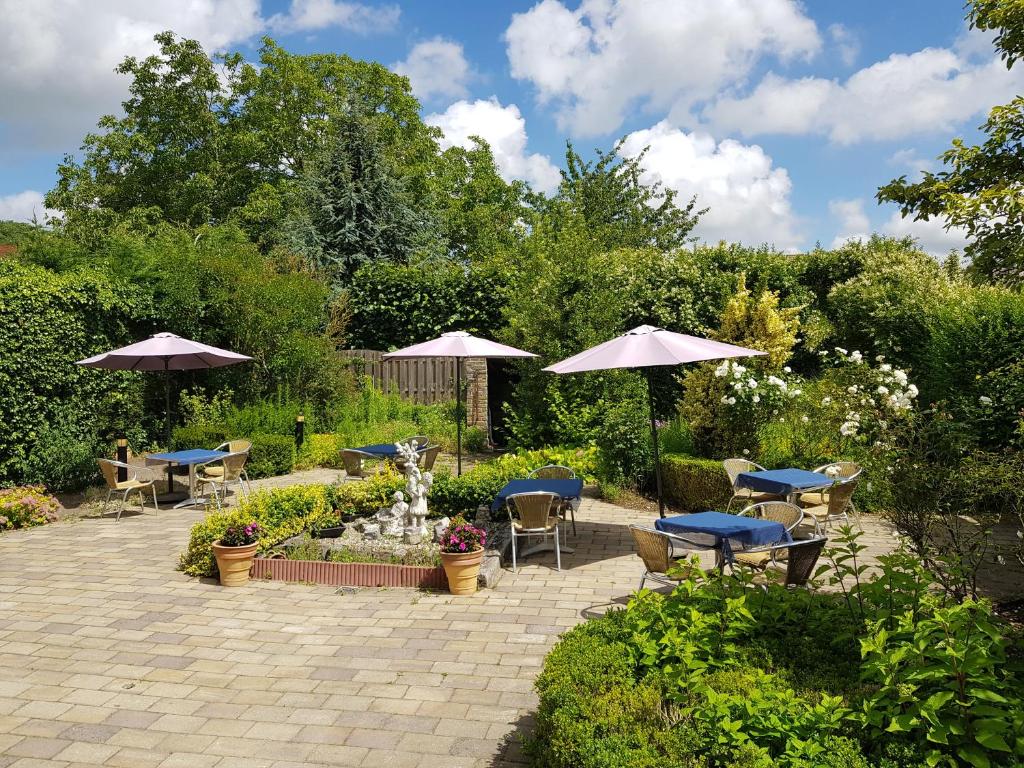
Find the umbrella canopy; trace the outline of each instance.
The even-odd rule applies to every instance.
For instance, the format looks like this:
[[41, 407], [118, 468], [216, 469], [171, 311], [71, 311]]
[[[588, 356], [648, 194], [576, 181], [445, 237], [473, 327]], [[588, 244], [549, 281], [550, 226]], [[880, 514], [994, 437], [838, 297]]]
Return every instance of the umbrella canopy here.
[[169, 449], [171, 438], [170, 384], [169, 371], [174, 370], [190, 370], [220, 367], [251, 360], [251, 357], [203, 344], [167, 332], [156, 334], [145, 340], [79, 361], [75, 364], [87, 367], [115, 370], [150, 371], [164, 371], [165, 377], [166, 437]]
[[435, 339], [382, 355], [386, 358], [445, 357], [464, 358], [469, 357], [484, 358], [515, 358], [536, 357], [536, 355], [516, 348], [473, 336], [464, 331], [447, 332]]
[[[450, 357], [453, 358], [521, 358], [536, 357], [535, 354], [485, 339], [479, 338], [462, 331], [456, 331], [443, 334], [438, 338], [382, 355], [384, 359], [399, 358]], [[461, 476], [461, 443], [462, 421], [461, 380], [461, 365], [457, 360], [456, 364], [457, 424], [457, 472]]]
[[764, 352], [697, 337], [672, 332], [649, 325], [642, 325], [624, 334], [543, 369], [550, 372], [561, 374], [620, 368], [643, 368], [647, 379], [656, 481], [660, 516], [665, 517], [661, 472], [653, 396], [653, 387], [650, 368], [737, 357], [766, 355]]
[[707, 339], [672, 332], [649, 325], [642, 325], [622, 335], [547, 367], [542, 370], [560, 374], [619, 368], [642, 368], [673, 365], [736, 357], [763, 355], [767, 353]]
[[162, 371], [167, 370], [189, 370], [219, 367], [251, 360], [250, 357], [183, 338], [171, 333], [158, 333], [145, 340], [79, 361], [77, 365], [114, 370]]

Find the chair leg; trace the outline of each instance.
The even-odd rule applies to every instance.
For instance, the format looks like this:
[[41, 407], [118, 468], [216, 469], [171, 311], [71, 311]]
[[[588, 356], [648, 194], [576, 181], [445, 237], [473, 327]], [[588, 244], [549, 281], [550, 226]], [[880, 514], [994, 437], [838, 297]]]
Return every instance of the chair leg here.
[[556, 522], [554, 533], [555, 544], [556, 562], [556, 568], [559, 572], [561, 569], [560, 553], [559, 532], [559, 527]]
[[155, 483], [150, 486], [153, 498], [154, 508], [154, 515], [158, 514], [159, 510], [155, 488]]
[[118, 522], [123, 511], [129, 492], [127, 489], [122, 496], [120, 502], [115, 522]]
[[108, 491], [104, 502], [102, 511], [100, 515], [104, 517], [107, 513], [113, 489], [108, 489]]
[[569, 508], [572, 524], [573, 534], [575, 537], [577, 533], [576, 529], [575, 514], [574, 508], [570, 502]]
[[647, 572], [646, 570], [642, 576], [638, 590], [638, 591], [643, 589], [647, 576]]
[[517, 537], [513, 529], [512, 536], [512, 567], [513, 573], [517, 573], [517, 550], [516, 539]]

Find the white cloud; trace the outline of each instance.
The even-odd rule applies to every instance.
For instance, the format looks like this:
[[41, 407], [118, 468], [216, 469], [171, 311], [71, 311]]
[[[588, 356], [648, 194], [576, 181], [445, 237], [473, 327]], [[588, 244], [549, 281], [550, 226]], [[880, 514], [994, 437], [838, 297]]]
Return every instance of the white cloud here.
[[445, 136], [440, 142], [443, 149], [453, 146], [471, 147], [471, 136], [479, 136], [489, 143], [500, 173], [506, 180], [521, 179], [529, 182], [537, 191], [550, 192], [556, 188], [560, 180], [560, 173], [549, 158], [539, 153], [528, 153], [525, 121], [516, 105], [502, 106], [493, 96], [490, 100], [458, 101], [449, 106], [445, 113], [426, 115], [425, 122], [439, 127]]
[[333, 27], [337, 27], [360, 33], [391, 30], [397, 23], [400, 15], [400, 9], [394, 5], [374, 7], [355, 2], [346, 2], [342, 0], [292, 0], [289, 10], [286, 14], [276, 14], [268, 20], [268, 26], [277, 33], [286, 33], [312, 31]]
[[56, 212], [46, 208], [43, 202], [43, 194], [33, 190], [27, 190], [22, 192], [0, 197], [0, 221], [8, 220], [22, 222], [31, 222], [35, 220], [42, 224], [49, 217], [53, 216]]
[[710, 135], [684, 132], [663, 121], [650, 128], [627, 135], [622, 151], [625, 156], [636, 156], [647, 146], [651, 147], [644, 159], [645, 172], [642, 180], [648, 183], [659, 181], [678, 192], [684, 201], [697, 194], [697, 208], [709, 207], [709, 211], [701, 217], [694, 234], [710, 242], [722, 240], [752, 244], [770, 243], [783, 250], [795, 249], [803, 241], [790, 202], [791, 182], [786, 169], [773, 167], [773, 160], [758, 145], [748, 145], [729, 139], [717, 142]]
[[467, 83], [471, 75], [469, 64], [465, 58], [462, 45], [438, 36], [416, 44], [404, 60], [395, 63], [390, 67], [396, 72], [409, 78], [414, 93], [421, 100], [427, 100], [433, 97], [461, 98], [467, 94]]
[[927, 48], [911, 54], [894, 54], [851, 75], [845, 82], [815, 77], [788, 79], [769, 72], [747, 95], [724, 94], [704, 108], [701, 116], [714, 130], [748, 136], [770, 134], [826, 134], [835, 143], [847, 145], [866, 140], [891, 140], [922, 133], [949, 134], [965, 121], [984, 113], [991, 106], [1011, 100], [1024, 87], [1024, 73], [1009, 70], [989, 51], [986, 58], [978, 60], [973, 43], [946, 48]]
[[838, 54], [840, 59], [845, 65], [850, 66], [855, 62], [860, 51], [860, 44], [859, 40], [855, 34], [842, 24], [834, 23], [828, 27], [829, 36], [835, 49]]
[[[898, 211], [893, 211], [876, 231], [880, 234], [901, 238], [910, 237], [916, 240], [919, 247], [926, 252], [938, 258], [945, 257], [951, 249], [963, 250], [969, 242], [965, 230], [958, 228], [945, 229], [942, 220], [934, 218], [928, 221], [916, 221], [911, 218], [903, 218]], [[834, 200], [829, 202], [830, 212], [839, 223], [839, 232], [832, 242], [832, 247], [836, 248], [851, 240], [867, 241], [873, 228], [865, 209], [865, 201], [860, 198], [846, 200]]]
[[115, 113], [127, 93], [129, 79], [113, 71], [125, 56], [145, 57], [158, 50], [152, 36], [170, 28], [180, 35], [199, 40], [208, 50], [217, 51], [251, 38], [273, 27], [307, 31], [315, 27], [335, 25], [362, 31], [370, 27], [370, 18], [393, 20], [397, 10], [371, 9], [357, 3], [331, 2], [327, 0], [294, 0], [288, 13], [267, 19], [262, 15], [260, 0], [179, 0], [91, 0], [85, 3], [62, 0], [0, 0], [0, 49], [4, 52], [0, 69], [0, 125], [6, 149], [74, 150], [102, 114]]
[[585, 0], [573, 11], [559, 0], [542, 0], [526, 12], [514, 15], [505, 35], [512, 76], [532, 82], [542, 103], [553, 103], [559, 124], [577, 135], [600, 135], [618, 128], [628, 111], [638, 106], [649, 111], [668, 111], [676, 122], [683, 123], [695, 103], [714, 97], [722, 88], [744, 81], [760, 58], [771, 55], [784, 60], [816, 54], [822, 44], [815, 23], [803, 13], [802, 5], [794, 0], [696, 0], [684, 3], [673, 0]]

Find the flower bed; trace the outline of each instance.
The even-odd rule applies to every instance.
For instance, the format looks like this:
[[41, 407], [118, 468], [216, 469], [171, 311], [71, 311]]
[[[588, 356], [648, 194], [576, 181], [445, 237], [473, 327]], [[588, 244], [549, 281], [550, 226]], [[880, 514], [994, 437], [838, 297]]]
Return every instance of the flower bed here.
[[48, 494], [43, 486], [20, 486], [0, 490], [0, 530], [33, 527], [56, 521], [60, 505], [56, 498]]

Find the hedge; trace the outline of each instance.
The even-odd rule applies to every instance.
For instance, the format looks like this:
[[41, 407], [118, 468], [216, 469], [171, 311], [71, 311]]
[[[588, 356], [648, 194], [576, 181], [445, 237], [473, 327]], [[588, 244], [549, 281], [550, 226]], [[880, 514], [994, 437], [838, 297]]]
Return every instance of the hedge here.
[[[253, 479], [290, 473], [296, 462], [294, 437], [274, 434], [254, 434], [243, 437], [252, 443], [246, 469], [248, 476]], [[243, 436], [226, 433], [221, 426], [199, 425], [178, 427], [173, 432], [172, 439], [176, 449], [202, 448], [211, 450], [229, 439], [239, 439]]]
[[732, 496], [733, 490], [728, 475], [719, 461], [691, 457], [679, 454], [670, 454], [662, 457], [662, 471], [663, 489], [666, 501], [684, 512], [693, 512], [724, 509]]

